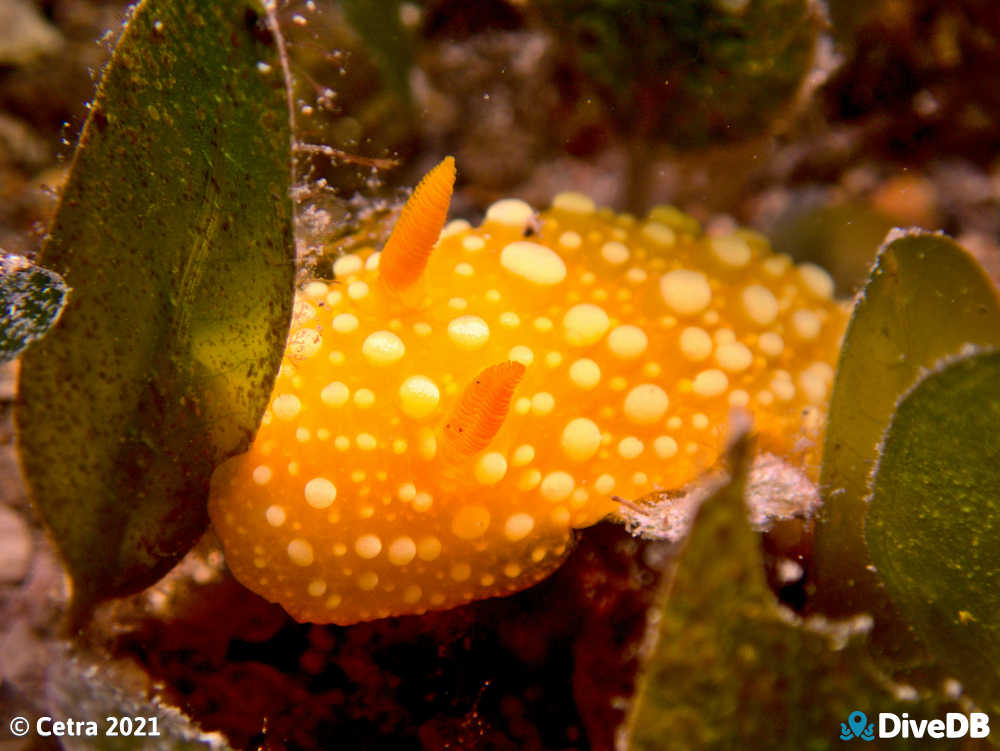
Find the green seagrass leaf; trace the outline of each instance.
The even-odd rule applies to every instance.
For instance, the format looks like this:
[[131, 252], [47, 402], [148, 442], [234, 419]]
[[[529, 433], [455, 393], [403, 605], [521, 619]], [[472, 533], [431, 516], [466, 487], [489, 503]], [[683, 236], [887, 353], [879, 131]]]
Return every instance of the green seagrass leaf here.
[[105, 73], [83, 131], [64, 194], [39, 262], [64, 277], [74, 292], [56, 328], [26, 354], [21, 372], [16, 417], [21, 460], [36, 507], [49, 528], [73, 578], [76, 614], [85, 614], [95, 601], [145, 588], [169, 569], [205, 530], [208, 482], [215, 464], [248, 446], [264, 408], [279, 364], [290, 314], [294, 271], [291, 221], [289, 121], [274, 43], [256, 0], [144, 0], [135, 9]]
[[[767, 585], [759, 539], [747, 520], [743, 469], [732, 482], [703, 503], [686, 542], [673, 565], [673, 579], [650, 614], [648, 643], [652, 647], [642, 658], [638, 690], [631, 707], [627, 728], [629, 751], [757, 749], [840, 749], [842, 726], [855, 709], [867, 713], [867, 723], [877, 723], [877, 712], [908, 713], [910, 717], [935, 718], [959, 707], [929, 692], [907, 701], [872, 660], [866, 640], [866, 618], [842, 622], [814, 619], [804, 621], [780, 606]], [[927, 739], [895, 740], [892, 748], [921, 748]], [[941, 742], [935, 748], [960, 748], [961, 740]], [[734, 465], [745, 467], [745, 460], [738, 445]]]
[[994, 350], [943, 361], [901, 400], [886, 434], [876, 472], [866, 524], [866, 537], [871, 557], [891, 597], [928, 648], [984, 706], [1000, 710], [1000, 521], [1000, 352]]
[[930, 233], [907, 233], [892, 239], [882, 248], [849, 322], [841, 352], [830, 404], [821, 475], [824, 508], [815, 535], [814, 577], [818, 607], [827, 614], [844, 615], [864, 611], [885, 613], [885, 596], [874, 573], [867, 569], [869, 559], [862, 532], [867, 506], [869, 477], [878, 456], [878, 447], [899, 398], [914, 384], [922, 370], [946, 356], [956, 353], [966, 344], [1000, 344], [1000, 306], [995, 289], [976, 261], [951, 239]]
[[57, 321], [65, 305], [68, 290], [64, 282], [57, 274], [40, 267], [21, 257], [12, 255], [0, 255], [0, 362], [6, 362], [15, 358], [32, 342], [42, 337]]

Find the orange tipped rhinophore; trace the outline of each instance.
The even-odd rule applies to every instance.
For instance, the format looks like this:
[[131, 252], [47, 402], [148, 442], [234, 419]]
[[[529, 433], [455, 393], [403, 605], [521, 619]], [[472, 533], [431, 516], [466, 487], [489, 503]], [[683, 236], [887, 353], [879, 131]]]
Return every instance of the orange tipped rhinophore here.
[[449, 156], [429, 172], [416, 187], [405, 205], [397, 222], [382, 252], [380, 262], [380, 277], [391, 290], [398, 292], [412, 285], [423, 273], [433, 248], [446, 221], [456, 175], [454, 158]]
[[466, 389], [451, 417], [444, 427], [443, 439], [450, 455], [467, 459], [486, 448], [500, 429], [509, 411], [514, 391], [524, 375], [526, 368], [521, 362], [507, 361], [489, 367], [482, 371]]

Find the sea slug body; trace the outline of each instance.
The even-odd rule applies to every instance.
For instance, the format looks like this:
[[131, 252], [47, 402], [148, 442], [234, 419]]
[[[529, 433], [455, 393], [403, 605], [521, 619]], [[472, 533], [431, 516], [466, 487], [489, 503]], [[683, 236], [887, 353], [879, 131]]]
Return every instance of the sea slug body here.
[[751, 412], [760, 450], [795, 460], [821, 437], [833, 367], [847, 317], [825, 270], [771, 253], [763, 237], [745, 230], [707, 238], [692, 219], [669, 207], [655, 208], [644, 220], [598, 208], [584, 195], [563, 192], [540, 216], [525, 202], [510, 198], [492, 205], [478, 228], [458, 219], [443, 227], [455, 173], [450, 157], [427, 176], [411, 197], [386, 247], [338, 258], [334, 280], [307, 282], [296, 297], [286, 354], [252, 449], [218, 468], [209, 509], [234, 576], [302, 621], [347, 624], [386, 616], [421, 613], [520, 590], [552, 573], [571, 547], [572, 533], [616, 512], [615, 497], [636, 499], [656, 490], [681, 488], [712, 466], [724, 447], [728, 412], [735, 406]]

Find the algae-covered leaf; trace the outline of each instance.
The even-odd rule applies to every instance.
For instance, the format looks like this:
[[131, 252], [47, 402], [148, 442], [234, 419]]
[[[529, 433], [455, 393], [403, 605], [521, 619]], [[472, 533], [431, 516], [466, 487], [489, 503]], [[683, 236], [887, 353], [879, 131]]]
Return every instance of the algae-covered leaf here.
[[26, 354], [21, 372], [16, 416], [21, 458], [32, 497], [73, 575], [76, 611], [83, 614], [94, 601], [139, 589], [156, 580], [185, 553], [205, 528], [208, 481], [215, 463], [246, 447], [263, 411], [279, 363], [290, 312], [294, 271], [291, 225], [288, 115], [272, 37], [260, 20], [263, 10], [247, 0], [145, 0], [136, 7], [103, 77], [74, 158], [71, 173], [40, 262], [62, 275], [74, 291], [57, 326]]
[[1000, 710], [1000, 522], [1000, 352], [995, 350], [948, 361], [921, 380], [899, 404], [884, 439], [865, 528], [870, 555], [890, 595], [929, 648], [980, 701]]
[[890, 239], [881, 251], [848, 324], [831, 398], [821, 477], [824, 508], [816, 531], [814, 570], [818, 604], [825, 613], [844, 614], [880, 608], [879, 599], [885, 599], [874, 574], [866, 568], [869, 562], [863, 536], [869, 475], [876, 461], [879, 442], [901, 395], [912, 386], [922, 369], [968, 344], [1000, 344], [1000, 306], [995, 289], [976, 262], [952, 240], [938, 235], [913, 233]]
[[68, 291], [64, 282], [58, 275], [34, 264], [22, 257], [11, 255], [0, 255], [0, 362], [5, 362], [15, 358], [32, 342], [40, 338], [54, 325], [63, 309]]
[[[907, 701], [892, 693], [892, 683], [873, 666], [864, 638], [866, 619], [837, 623], [819, 619], [804, 621], [780, 607], [767, 585], [759, 542], [748, 521], [744, 496], [745, 474], [738, 473], [735, 480], [703, 503], [677, 562], [671, 585], [650, 615], [650, 647], [641, 667], [640, 689], [634, 699], [620, 751], [703, 751], [715, 749], [839, 749], [841, 726], [855, 710], [864, 711], [873, 723], [878, 712], [905, 712], [922, 719], [943, 716], [950, 706], [931, 695]], [[941, 741], [935, 748], [957, 748], [962, 741]], [[908, 748], [908, 742], [895, 739], [893, 747]], [[915, 749], [928, 741], [909, 741]]]

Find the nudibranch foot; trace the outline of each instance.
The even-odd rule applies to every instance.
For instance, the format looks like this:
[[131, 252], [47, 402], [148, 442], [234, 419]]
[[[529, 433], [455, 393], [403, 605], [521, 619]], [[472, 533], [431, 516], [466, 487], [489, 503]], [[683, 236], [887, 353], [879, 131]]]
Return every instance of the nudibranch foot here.
[[522, 201], [508, 198], [491, 206], [479, 227], [458, 219], [441, 228], [455, 175], [449, 158], [415, 190], [382, 254], [370, 249], [342, 257], [333, 265], [337, 283], [309, 281], [297, 295], [286, 354], [252, 449], [221, 466], [213, 479], [210, 514], [238, 580], [302, 620], [345, 624], [392, 615], [421, 613], [520, 590], [548, 575], [569, 552], [574, 531], [617, 513], [620, 501], [686, 486], [715, 464], [725, 449], [729, 410], [742, 407], [752, 415], [758, 450], [791, 462], [801, 458], [800, 440], [820, 446], [833, 367], [847, 318], [825, 270], [772, 253], [761, 235], [743, 230], [706, 237], [695, 222], [671, 207], [658, 207], [643, 219], [598, 208], [583, 194], [563, 193], [541, 214]]

